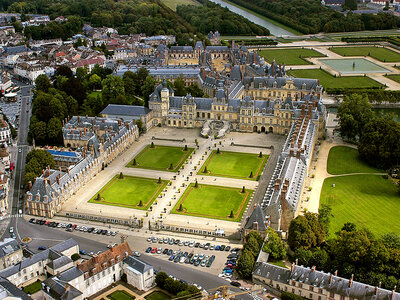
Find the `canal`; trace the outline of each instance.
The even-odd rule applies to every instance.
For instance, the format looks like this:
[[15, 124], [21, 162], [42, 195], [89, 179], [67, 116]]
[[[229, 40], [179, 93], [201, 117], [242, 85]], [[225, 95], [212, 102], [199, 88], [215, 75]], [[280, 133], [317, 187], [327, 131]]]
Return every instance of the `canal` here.
[[295, 34], [284, 29], [264, 19], [257, 16], [238, 7], [226, 2], [222, 0], [209, 0], [211, 1], [229, 9], [231, 11], [248, 19], [256, 24], [268, 29], [272, 35], [277, 36], [295, 36]]

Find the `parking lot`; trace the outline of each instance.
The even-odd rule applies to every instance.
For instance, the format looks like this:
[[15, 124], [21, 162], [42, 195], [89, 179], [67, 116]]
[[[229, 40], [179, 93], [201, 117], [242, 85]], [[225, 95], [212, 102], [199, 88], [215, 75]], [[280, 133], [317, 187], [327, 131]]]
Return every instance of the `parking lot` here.
[[209, 272], [216, 274], [220, 274], [219, 276], [228, 279], [232, 276], [232, 272], [236, 266], [237, 257], [240, 250], [239, 248], [232, 248], [231, 246], [222, 244], [214, 244], [210, 242], [201, 242], [193, 240], [169, 238], [170, 237], [159, 237], [149, 236], [147, 239], [148, 246], [143, 251], [150, 255], [154, 255], [162, 259], [168, 260], [172, 263], [179, 263], [194, 268], [201, 268], [202, 271]]

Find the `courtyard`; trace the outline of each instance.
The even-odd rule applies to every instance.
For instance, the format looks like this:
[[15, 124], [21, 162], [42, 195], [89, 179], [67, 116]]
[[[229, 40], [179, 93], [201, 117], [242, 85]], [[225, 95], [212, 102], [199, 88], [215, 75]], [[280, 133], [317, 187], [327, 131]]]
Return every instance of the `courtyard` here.
[[127, 166], [129, 167], [150, 169], [157, 170], [176, 172], [190, 155], [194, 149], [185, 147], [182, 148], [178, 147], [158, 145], [154, 145], [150, 144], [143, 149]]
[[136, 177], [123, 175], [123, 178], [119, 178], [119, 174], [111, 180], [97, 193], [88, 201], [91, 203], [101, 204], [131, 208], [146, 210], [151, 206], [154, 201], [167, 185], [168, 181], [163, 179], [159, 181], [155, 179]]
[[253, 180], [258, 180], [259, 177], [268, 159], [268, 155], [262, 154], [261, 157], [257, 154], [237, 152], [213, 150], [209, 157], [198, 172], [199, 175], [207, 175], [225, 177]]
[[207, 185], [199, 184], [191, 183], [174, 207], [171, 213], [180, 214], [232, 221], [240, 221], [247, 204], [251, 197], [253, 190], [236, 188], [228, 187]]

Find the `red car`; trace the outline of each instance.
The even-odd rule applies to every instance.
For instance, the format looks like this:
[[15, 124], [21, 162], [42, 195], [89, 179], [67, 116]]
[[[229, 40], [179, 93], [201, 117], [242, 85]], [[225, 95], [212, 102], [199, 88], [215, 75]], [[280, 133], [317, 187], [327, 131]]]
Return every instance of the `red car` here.
[[151, 251], [152, 254], [156, 253], [157, 249], [158, 248], [153, 248]]

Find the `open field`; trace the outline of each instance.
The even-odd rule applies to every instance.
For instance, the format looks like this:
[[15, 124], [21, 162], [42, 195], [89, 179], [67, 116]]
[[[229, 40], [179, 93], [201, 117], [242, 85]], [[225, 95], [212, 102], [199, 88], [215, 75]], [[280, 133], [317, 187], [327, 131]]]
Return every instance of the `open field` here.
[[272, 62], [275, 59], [278, 64], [293, 65], [308, 65], [313, 64], [302, 58], [306, 57], [324, 57], [324, 55], [314, 50], [310, 49], [305, 49], [297, 48], [295, 49], [271, 49], [258, 51], [259, 55], [265, 58], [268, 62]]
[[400, 62], [400, 53], [395, 52], [391, 50], [382, 47], [364, 46], [360, 47], [334, 47], [330, 48], [330, 50], [340, 55], [345, 56], [369, 56], [383, 62]]
[[295, 77], [302, 78], [310, 78], [319, 79], [322, 86], [326, 89], [352, 88], [356, 87], [360, 89], [379, 87], [383, 86], [376, 81], [368, 77], [364, 76], [355, 76], [335, 77], [323, 70], [319, 69], [300, 69], [298, 70], [290, 70], [289, 74]]
[[174, 172], [178, 170], [193, 151], [193, 148], [188, 148], [185, 152], [184, 148], [169, 146], [164, 146], [156, 145], [151, 149], [151, 145], [147, 145], [126, 167], [132, 167], [157, 170], [168, 171]]
[[[153, 179], [123, 175], [123, 179], [119, 179], [119, 174], [111, 180], [97, 193], [89, 200], [90, 203], [94, 203], [138, 209], [147, 210], [162, 191], [169, 181], [163, 180], [159, 184], [157, 179]], [[97, 200], [99, 193], [100, 195], [100, 200]], [[140, 202], [142, 202], [142, 206], [139, 206]]]
[[117, 290], [107, 296], [108, 299], [115, 300], [133, 300], [136, 298], [132, 295], [131, 295], [127, 292], [123, 290]]
[[[206, 175], [224, 177], [254, 180], [258, 180], [259, 177], [268, 159], [268, 155], [263, 154], [261, 158], [256, 154], [236, 152], [222, 151], [218, 154], [214, 149], [198, 172], [199, 175]], [[207, 173], [203, 172], [207, 166]], [[250, 176], [252, 172], [252, 178]]]
[[176, 7], [179, 5], [201, 5], [200, 3], [195, 0], [162, 0], [160, 1], [174, 11], [176, 11]]
[[342, 146], [336, 146], [331, 148], [329, 153], [327, 165], [327, 169], [328, 173], [334, 175], [356, 173], [378, 173], [383, 171], [370, 166], [362, 160], [359, 156], [358, 150], [350, 147]]
[[[349, 175], [347, 176], [342, 176], [326, 178], [323, 185], [321, 193], [320, 203], [329, 205], [332, 209], [333, 218], [331, 219], [330, 234], [336, 232], [341, 229], [344, 223], [349, 222], [355, 223], [360, 228], [367, 228], [376, 234], [382, 234], [390, 232], [394, 232], [400, 235], [400, 220], [396, 214], [400, 209], [400, 198], [396, 187], [390, 179], [385, 179], [380, 175]], [[331, 186], [335, 183], [335, 187]]]
[[[245, 189], [245, 193], [242, 193], [242, 189], [236, 188], [198, 184], [197, 188], [192, 182], [188, 187], [175, 206], [172, 211], [172, 213], [201, 217], [239, 222], [242, 216], [250, 198], [254, 190]], [[233, 212], [233, 218], [230, 217], [231, 211]], [[179, 211], [181, 203], [182, 205], [182, 211]]]

